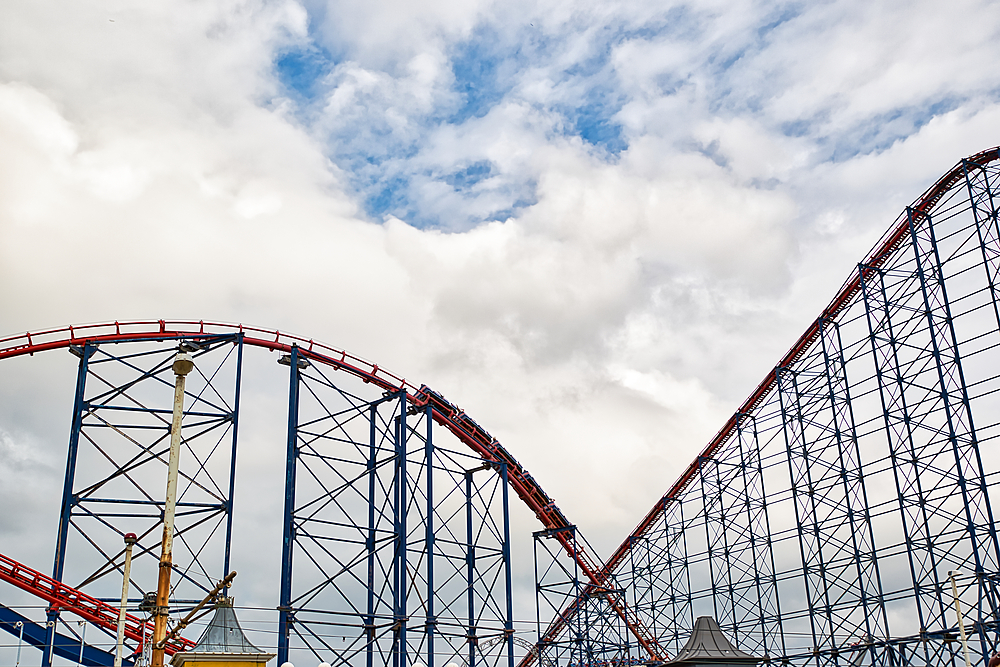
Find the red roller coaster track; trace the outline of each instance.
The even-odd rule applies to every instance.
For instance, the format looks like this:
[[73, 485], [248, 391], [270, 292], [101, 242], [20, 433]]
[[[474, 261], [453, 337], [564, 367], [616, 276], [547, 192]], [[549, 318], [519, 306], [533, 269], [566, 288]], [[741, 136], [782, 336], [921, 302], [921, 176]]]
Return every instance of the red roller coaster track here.
[[[159, 339], [178, 336], [194, 339], [223, 334], [242, 333], [244, 344], [288, 353], [295, 346], [301, 356], [354, 375], [387, 391], [405, 391], [409, 401], [417, 407], [431, 406], [434, 418], [486, 461], [507, 464], [509, 483], [546, 529], [566, 528], [571, 524], [549, 496], [500, 443], [456, 406], [426, 386], [414, 387], [405, 380], [347, 352], [289, 334], [241, 325], [185, 320], [146, 320], [73, 326], [21, 334], [0, 339], [0, 359], [89, 343], [97, 344]], [[710, 458], [731, 438], [741, 416], [754, 410], [776, 386], [776, 373], [772, 370], [762, 382], [605, 563], [601, 567], [573, 541], [567, 530], [553, 533], [570, 556], [574, 558], [590, 583], [585, 596], [603, 589], [638, 537], [643, 536], [697, 474], [700, 459]], [[113, 608], [0, 555], [0, 578], [49, 601], [53, 605], [102, 625], [108, 622], [105, 616]], [[858, 295], [863, 272], [875, 271], [907, 237], [907, 218], [905, 214], [862, 263], [862, 269], [843, 286], [830, 304], [783, 357], [777, 367], [793, 364], [816, 342], [823, 322], [835, 317]], [[983, 166], [1000, 158], [1000, 148], [992, 148], [967, 158], [941, 178], [909, 208], [916, 214], [927, 214], [947, 192], [964, 177], [966, 166]], [[609, 598], [609, 602], [654, 661], [666, 657], [654, 638], [629, 611]], [[550, 626], [543, 641], [556, 638], [575, 611], [578, 601], [562, 612]], [[128, 637], [141, 642], [142, 621], [129, 616]], [[522, 658], [521, 667], [527, 667], [533, 660], [533, 653]], [[179, 640], [174, 652], [190, 642]]]
[[[276, 351], [290, 352], [294, 345], [300, 356], [351, 374], [388, 391], [405, 391], [409, 402], [418, 407], [431, 406], [433, 418], [486, 461], [507, 464], [509, 484], [518, 496], [533, 512], [546, 529], [559, 529], [571, 526], [567, 518], [529, 473], [499, 442], [460, 409], [426, 386], [415, 387], [404, 379], [347, 352], [307, 339], [277, 331], [242, 325], [189, 320], [144, 320], [68, 326], [0, 338], [0, 360], [83, 344], [117, 343], [180, 337], [196, 340], [204, 337], [241, 333], [244, 344]], [[589, 554], [585, 552], [567, 531], [557, 531], [553, 536], [576, 562], [588, 581], [589, 593], [604, 589], [608, 575]], [[664, 657], [654, 637], [618, 602], [609, 598], [610, 605], [624, 621], [640, 644], [655, 660]], [[88, 609], [75, 607], [71, 600], [58, 603], [61, 608], [87, 618]], [[26, 589], [46, 600], [46, 586]], [[561, 630], [563, 619], [556, 623]]]
[[[741, 416], [748, 414], [761, 404], [776, 385], [776, 369], [791, 365], [805, 354], [819, 337], [823, 322], [835, 318], [858, 294], [861, 288], [862, 271], [866, 276], [880, 267], [908, 236], [908, 218], [905, 211], [890, 230], [867, 256], [859, 271], [843, 285], [830, 304], [806, 330], [722, 428], [623, 542], [599, 571], [605, 579], [623, 562], [635, 540], [645, 534], [665, 510], [696, 476], [701, 459], [710, 459], [733, 434]], [[967, 166], [981, 167], [1000, 159], [1000, 147], [994, 147], [971, 156], [960, 162], [942, 177], [908, 208], [915, 214], [927, 215], [946, 193], [964, 177]]]
[[[69, 611], [92, 623], [112, 632], [117, 631], [119, 609], [53, 579], [0, 553], [0, 579], [14, 585], [47, 601], [53, 610], [64, 610]], [[142, 646], [146, 638], [153, 635], [153, 624], [129, 614], [125, 614], [125, 636]], [[168, 642], [165, 647], [165, 652], [169, 655], [194, 648], [195, 642], [179, 637]]]

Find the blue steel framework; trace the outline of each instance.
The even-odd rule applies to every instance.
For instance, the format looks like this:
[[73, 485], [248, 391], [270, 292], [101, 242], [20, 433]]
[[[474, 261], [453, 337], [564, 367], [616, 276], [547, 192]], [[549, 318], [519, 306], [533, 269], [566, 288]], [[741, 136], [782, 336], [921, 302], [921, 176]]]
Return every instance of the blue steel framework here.
[[[155, 583], [162, 529], [163, 506], [174, 377], [170, 367], [179, 344], [190, 352], [196, 364], [187, 381], [176, 521], [172, 599], [200, 600], [229, 569], [242, 353], [241, 333], [187, 340], [172, 335], [122, 346], [87, 343], [69, 348], [79, 363], [52, 577], [59, 581], [71, 574], [73, 587], [98, 595], [120, 590], [125, 533], [138, 535], [130, 578], [135, 592]], [[60, 620], [59, 609], [49, 609], [46, 646], [61, 623], [75, 635], [74, 625]], [[43, 652], [43, 665], [51, 665], [51, 651]], [[100, 581], [111, 574], [109, 586]]]
[[609, 564], [627, 590], [630, 605], [669, 653], [677, 653], [697, 615], [713, 614], [738, 647], [782, 664], [964, 665], [949, 575], [956, 570], [972, 661], [983, 664], [1000, 646], [998, 594], [1000, 550], [991, 502], [998, 492], [1000, 457], [1000, 303], [997, 292], [1000, 263], [997, 149], [964, 160], [903, 215], [851, 278], [838, 297], [650, 515]]
[[[596, 654], [639, 657], [636, 642], [613, 642], [616, 615], [646, 649], [678, 650], [695, 616], [712, 613], [741, 648], [781, 663], [927, 665], [955, 662], [960, 654], [947, 576], [957, 570], [974, 659], [980, 660], [997, 650], [1000, 553], [991, 504], [998, 480], [1000, 419], [1000, 237], [996, 202], [998, 150], [992, 149], [962, 162], [904, 213], [831, 304], [602, 569], [594, 570], [557, 509], [499, 444], [428, 390], [412, 397], [373, 367], [354, 371], [387, 395], [363, 398], [340, 387], [276, 337], [253, 344], [287, 351], [291, 372], [286, 527], [281, 593], [284, 657], [295, 638], [317, 655], [329, 651], [356, 664], [408, 667], [412, 659], [495, 664], [512, 656], [506, 488], [511, 484], [587, 576], [566, 575], [569, 603], [544, 632], [546, 646], [559, 644], [558, 630], [580, 628], [566, 645], [600, 647], [569, 661], [594, 662]], [[117, 570], [120, 555], [108, 549], [126, 531], [154, 534], [162, 505], [142, 490], [162, 484], [166, 431], [168, 367], [172, 351], [156, 346], [113, 354], [109, 342], [131, 342], [115, 325], [105, 344], [77, 338], [19, 343], [0, 351], [7, 356], [70, 345], [81, 360], [54, 572], [62, 580], [68, 540], [81, 538], [94, 549], [73, 562], [85, 587]], [[190, 516], [177, 580], [196, 595], [208, 587], [207, 555], [228, 553], [242, 333], [208, 336], [201, 322], [199, 336], [143, 334], [132, 342], [195, 340], [208, 369], [204, 390], [190, 391], [188, 450], [198, 463], [187, 474]], [[432, 442], [433, 421], [441, 423], [479, 455], [446, 450]], [[197, 437], [225, 461], [213, 475], [205, 456], [189, 445]], [[229, 346], [230, 352], [213, 368], [206, 358]], [[233, 376], [231, 401], [215, 387]], [[352, 649], [333, 650], [333, 636], [345, 644], [358, 633]], [[326, 451], [331, 442], [347, 447], [347, 455]], [[323, 363], [351, 368], [344, 355]], [[88, 395], [88, 378], [104, 385]]]
[[280, 599], [278, 662], [317, 659], [360, 667], [463, 664], [469, 667], [514, 667], [507, 464], [486, 462], [471, 452], [454, 450], [436, 436], [430, 406], [411, 406], [404, 391], [372, 392], [372, 387], [306, 360], [295, 346], [279, 360], [290, 368], [286, 485]]
[[[67, 492], [56, 560], [58, 574], [68, 573], [93, 595], [114, 595], [123, 533], [140, 533], [131, 581], [155, 581], [156, 546], [145, 545], [145, 537], [159, 534], [162, 511], [156, 488], [162, 488], [173, 379], [168, 369], [178, 345], [193, 352], [200, 375], [189, 375], [180, 473], [182, 479], [174, 557], [175, 579], [171, 610], [180, 612], [189, 600], [199, 599], [216, 579], [209, 575], [208, 561], [221, 560], [228, 567], [242, 352], [246, 345], [276, 351], [291, 370], [288, 421], [285, 531], [280, 590], [280, 647], [283, 658], [308, 654], [357, 664], [501, 666], [513, 667], [515, 647], [525, 648], [514, 636], [510, 560], [509, 490], [513, 490], [544, 525], [566, 523], [560, 510], [509, 452], [459, 408], [425, 386], [418, 387], [347, 352], [276, 331], [220, 323], [157, 320], [73, 326], [0, 339], [0, 359], [67, 347], [81, 358], [67, 467]], [[24, 579], [15, 560], [5, 557], [0, 578], [113, 632], [114, 626], [79, 600], [77, 589]], [[66, 543], [82, 537], [94, 553]]]
[[[624, 608], [626, 592], [617, 586], [613, 577], [603, 586], [590, 585], [574, 559], [568, 557], [563, 543], [568, 541], [578, 550], [593, 551], [574, 525], [565, 528], [551, 529], [534, 532], [534, 573], [536, 585], [536, 628], [537, 636], [535, 658], [543, 665], [572, 667], [585, 665], [618, 664], [628, 660], [628, 631], [623, 618], [612, 607]], [[561, 619], [565, 619], [561, 632], [551, 634], [550, 629]]]

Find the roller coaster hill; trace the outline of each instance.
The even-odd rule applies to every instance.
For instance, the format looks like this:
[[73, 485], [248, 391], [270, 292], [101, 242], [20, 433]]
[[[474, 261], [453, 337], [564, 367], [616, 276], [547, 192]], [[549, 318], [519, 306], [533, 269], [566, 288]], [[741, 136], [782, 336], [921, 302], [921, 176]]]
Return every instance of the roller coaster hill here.
[[[984, 665], [1000, 640], [1000, 547], [992, 508], [1000, 467], [1000, 245], [998, 148], [964, 158], [900, 214], [815, 320], [617, 549], [604, 560], [506, 447], [443, 395], [341, 350], [279, 331], [203, 321], [132, 321], [59, 328], [0, 338], [0, 358], [29, 363], [60, 348], [76, 367], [62, 496], [53, 530], [54, 560], [44, 571], [0, 555], [5, 600], [38, 599], [30, 609], [0, 604], [0, 628], [11, 633], [0, 661], [110, 665], [115, 638], [128, 532], [135, 534], [124, 629], [126, 664], [147, 661], [153, 625], [143, 598], [157, 578], [175, 380], [171, 365], [180, 349], [195, 363], [185, 384], [169, 599], [172, 623], [211, 593], [231, 568], [241, 401], [244, 382], [265, 382], [244, 359], [262, 349], [277, 353], [287, 404], [280, 476], [281, 554], [269, 620], [248, 629], [255, 644], [301, 666], [323, 662], [361, 667], [590, 667], [665, 662], [679, 655], [697, 617], [712, 616], [735, 647], [767, 664], [825, 667]], [[535, 619], [514, 618], [511, 541], [511, 507], [525, 506], [540, 524], [532, 535]], [[198, 636], [194, 624], [165, 643], [167, 656], [192, 648]]]

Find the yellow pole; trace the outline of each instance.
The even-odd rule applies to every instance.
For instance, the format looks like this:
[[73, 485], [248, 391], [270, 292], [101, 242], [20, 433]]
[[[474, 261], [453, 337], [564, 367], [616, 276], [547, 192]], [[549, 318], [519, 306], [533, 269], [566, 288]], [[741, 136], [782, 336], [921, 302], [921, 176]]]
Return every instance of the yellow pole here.
[[175, 388], [172, 421], [170, 435], [170, 444], [161, 556], [159, 565], [156, 608], [154, 614], [154, 629], [151, 667], [163, 667], [164, 657], [164, 649], [161, 644], [167, 633], [168, 610], [172, 561], [172, 540], [176, 507], [181, 434], [181, 427], [186, 376], [193, 370], [194, 365], [189, 355], [183, 352], [178, 352], [172, 365], [175, 376]]

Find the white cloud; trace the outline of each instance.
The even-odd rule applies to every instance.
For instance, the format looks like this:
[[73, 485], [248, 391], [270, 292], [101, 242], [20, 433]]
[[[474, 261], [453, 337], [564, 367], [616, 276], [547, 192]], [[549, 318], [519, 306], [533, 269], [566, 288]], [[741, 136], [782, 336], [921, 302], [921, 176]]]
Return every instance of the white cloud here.
[[[943, 15], [934, 4], [825, 2], [784, 17], [778, 5], [625, 3], [316, 3], [235, 1], [136, 4], [26, 0], [0, 6], [0, 330], [12, 332], [66, 323], [144, 317], [187, 317], [241, 321], [298, 332], [345, 348], [450, 396], [506, 444], [605, 554], [620, 540], [807, 324], [900, 209], [960, 157], [997, 143], [997, 7], [974, 3]], [[63, 446], [50, 414], [66, 414], [67, 375], [57, 389], [33, 391], [39, 404], [0, 405], [0, 472], [9, 477], [29, 443], [55, 464], [34, 472], [56, 489]], [[333, 54], [313, 105], [289, 99], [275, 72], [274, 58], [313, 39]], [[438, 226], [420, 229], [386, 211], [365, 212], [366, 187], [396, 178], [411, 210]], [[486, 54], [483, 109], [462, 115], [468, 92], [456, 88], [455, 61], [476, 47]], [[584, 106], [621, 131], [621, 151], [586, 140], [574, 114]], [[273, 491], [269, 436], [250, 434], [245, 473]], [[281, 408], [282, 386], [267, 385], [254, 405]], [[476, 164], [480, 170], [465, 188], [446, 180]], [[26, 547], [26, 557], [48, 558], [45, 536]], [[25, 362], [0, 380], [14, 385], [34, 368]], [[276, 509], [255, 497], [247, 502], [274, 524]]]

